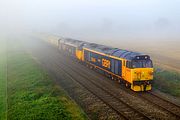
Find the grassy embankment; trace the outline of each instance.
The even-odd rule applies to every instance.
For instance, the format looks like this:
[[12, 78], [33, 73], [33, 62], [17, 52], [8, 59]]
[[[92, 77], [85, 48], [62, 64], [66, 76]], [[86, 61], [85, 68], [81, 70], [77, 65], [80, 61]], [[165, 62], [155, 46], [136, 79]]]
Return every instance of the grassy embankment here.
[[[75, 119], [81, 120], [86, 119], [86, 116], [82, 110], [78, 107], [76, 103], [71, 100], [59, 86], [54, 84], [53, 82], [48, 76], [46, 72], [42, 70], [32, 58], [29, 54], [25, 53], [24, 50], [18, 49], [21, 47], [18, 45], [11, 44], [7, 45], [10, 46], [8, 52], [7, 63], [8, 61], [8, 78], [7, 82], [8, 88], [8, 107], [7, 118], [11, 120], [20, 119], [24, 120], [39, 119], [46, 119], [50, 120], [55, 119], [61, 120], [61, 119], [65, 120], [66, 119], [70, 120], [70, 119], [74, 120]], [[6, 83], [5, 80], [4, 83]], [[5, 98], [4, 95], [3, 98]]]
[[4, 120], [6, 119], [6, 115], [7, 101], [7, 94], [6, 96], [7, 92], [7, 86], [6, 88], [7, 82], [7, 76], [6, 72], [7, 74], [6, 67], [6, 48], [5, 44], [6, 45], [2, 38], [1, 37], [0, 44], [0, 120]]
[[155, 68], [154, 81], [154, 87], [159, 90], [161, 91], [177, 97], [180, 97], [180, 73], [173, 71], [166, 70], [159, 68]]

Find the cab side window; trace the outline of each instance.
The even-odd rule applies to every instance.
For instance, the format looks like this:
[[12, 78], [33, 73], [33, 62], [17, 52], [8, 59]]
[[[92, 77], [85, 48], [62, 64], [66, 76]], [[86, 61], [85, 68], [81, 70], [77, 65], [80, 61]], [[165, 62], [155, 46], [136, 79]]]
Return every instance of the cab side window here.
[[129, 68], [131, 68], [131, 62], [129, 61], [126, 62], [126, 67]]
[[126, 62], [126, 67], [129, 68], [129, 61]]

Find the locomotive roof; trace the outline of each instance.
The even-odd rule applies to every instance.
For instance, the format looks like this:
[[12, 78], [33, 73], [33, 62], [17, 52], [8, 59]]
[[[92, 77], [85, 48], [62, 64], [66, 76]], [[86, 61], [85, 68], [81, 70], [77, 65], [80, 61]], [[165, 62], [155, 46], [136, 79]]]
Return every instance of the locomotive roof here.
[[145, 59], [143, 58], [147, 59], [151, 59], [150, 58], [149, 56], [138, 52], [134, 52], [130, 51], [117, 48], [109, 47], [110, 46], [101, 45], [94, 43], [90, 43], [86, 45], [85, 46], [85, 47], [99, 52], [113, 56], [126, 59], [128, 60], [132, 60]]
[[138, 52], [134, 52], [130, 51], [117, 48], [115, 48], [107, 46], [94, 43], [90, 43], [82, 41], [69, 38], [65, 38], [67, 39], [64, 39], [66, 43], [67, 42], [71, 44], [73, 44], [77, 46], [82, 46], [80, 47], [85, 46], [83, 47], [88, 48], [92, 50], [93, 50], [106, 54], [117, 57], [122, 58], [129, 60], [147, 59], [151, 59], [150, 58], [149, 56]]
[[80, 46], [85, 43], [88, 43], [80, 40], [79, 40], [68, 38], [63, 38], [62, 41], [63, 39], [65, 43], [67, 43], [72, 44], [76, 46]]

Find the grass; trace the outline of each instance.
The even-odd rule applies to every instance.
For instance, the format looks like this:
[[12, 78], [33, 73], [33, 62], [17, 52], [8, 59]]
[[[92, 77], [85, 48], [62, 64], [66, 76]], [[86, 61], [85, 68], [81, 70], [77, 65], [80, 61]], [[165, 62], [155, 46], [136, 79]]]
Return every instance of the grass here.
[[177, 97], [180, 97], [180, 73], [172, 71], [164, 70], [159, 68], [155, 68], [155, 72], [156, 71], [154, 75], [154, 87], [159, 90], [161, 91]]
[[[1, 50], [0, 55], [1, 53], [0, 67], [3, 69], [0, 69], [0, 92], [1, 90], [0, 99], [0, 119], [19, 120], [30, 120], [34, 119], [39, 120], [81, 120], [87, 119], [86, 115], [76, 103], [70, 99], [62, 89], [57, 85], [51, 79], [46, 72], [42, 70], [32, 58], [29, 54], [25, 53], [23, 49], [18, 45], [14, 42], [7, 45], [9, 46], [8, 50], [7, 61], [8, 65], [7, 70], [7, 75], [8, 79], [6, 79], [6, 54]], [[6, 87], [8, 90], [7, 98], [8, 96], [7, 102], [8, 106], [7, 119], [6, 116]], [[7, 82], [7, 87], [6, 85]]]
[[7, 82], [6, 67], [6, 46], [5, 41], [1, 40], [0, 43], [1, 47], [0, 48], [0, 57], [1, 55], [0, 60], [0, 120], [2, 120], [6, 119], [6, 112], [7, 108], [6, 110], [7, 106], [6, 108], [7, 104], [7, 99], [6, 101], [7, 95], [6, 96], [7, 92], [7, 88], [6, 90], [7, 87], [6, 84], [7, 86]]

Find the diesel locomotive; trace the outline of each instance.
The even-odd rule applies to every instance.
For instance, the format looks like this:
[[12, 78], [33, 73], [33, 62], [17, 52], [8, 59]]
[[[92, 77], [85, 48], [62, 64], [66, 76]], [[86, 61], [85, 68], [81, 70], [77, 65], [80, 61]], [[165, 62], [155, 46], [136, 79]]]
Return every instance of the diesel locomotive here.
[[71, 56], [76, 58], [80, 61], [91, 67], [99, 70], [112, 79], [118, 80], [121, 83], [123, 83], [128, 87], [134, 91], [148, 91], [152, 89], [153, 71], [153, 65], [152, 60], [151, 60], [149, 55], [144, 54], [116, 48], [110, 47], [104, 45], [100, 45], [95, 43], [91, 43], [73, 39], [65, 38], [60, 38], [59, 40], [52, 42], [52, 41], [50, 42], [57, 46], [59, 50]]

